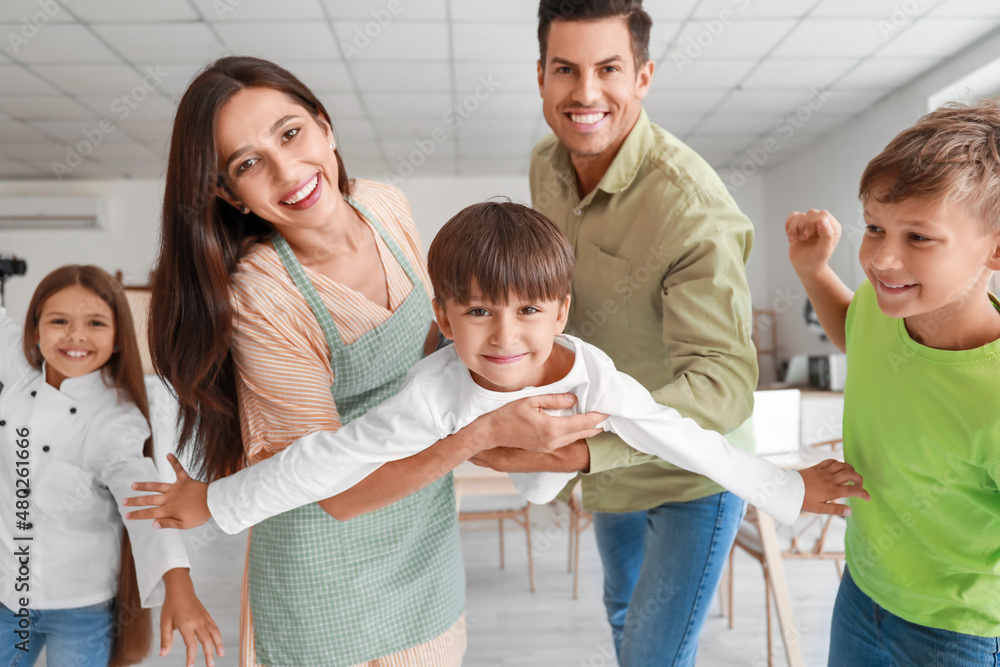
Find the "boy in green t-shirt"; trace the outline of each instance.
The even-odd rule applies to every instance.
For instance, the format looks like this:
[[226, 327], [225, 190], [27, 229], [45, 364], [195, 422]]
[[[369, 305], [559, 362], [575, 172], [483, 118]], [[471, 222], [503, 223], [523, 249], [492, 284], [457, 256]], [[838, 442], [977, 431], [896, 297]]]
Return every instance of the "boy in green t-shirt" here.
[[827, 211], [794, 212], [786, 221], [790, 258], [832, 343], [847, 353], [849, 374], [845, 390], [844, 457], [863, 476], [872, 501], [851, 504], [846, 543], [848, 565], [837, 597], [831, 633], [830, 667], [909, 665], [971, 666], [996, 664], [1000, 649], [1000, 304], [986, 287], [994, 271], [1000, 270], [1000, 103], [985, 100], [975, 105], [937, 109], [900, 134], [867, 167], [859, 186], [866, 226], [858, 258], [868, 278], [853, 295], [827, 265], [842, 229]]

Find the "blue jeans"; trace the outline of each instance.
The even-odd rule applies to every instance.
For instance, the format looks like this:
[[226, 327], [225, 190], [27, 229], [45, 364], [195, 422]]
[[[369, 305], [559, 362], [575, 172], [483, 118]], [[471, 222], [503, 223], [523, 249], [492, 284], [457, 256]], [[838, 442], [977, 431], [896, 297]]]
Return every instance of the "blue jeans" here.
[[745, 511], [745, 503], [729, 491], [688, 502], [664, 504], [650, 510], [625, 513], [594, 513], [595, 532], [605, 574], [604, 601], [619, 662], [624, 667], [690, 667], [694, 665], [699, 636]]
[[995, 667], [1000, 664], [1000, 639], [975, 636], [914, 624], [892, 614], [877, 604], [857, 587], [849, 573], [845, 571], [836, 600], [831, 631], [831, 644], [828, 667]]
[[113, 600], [79, 608], [42, 610], [29, 610], [26, 619], [16, 616], [14, 612], [0, 603], [0, 667], [31, 667], [36, 661], [44, 645], [46, 647], [47, 663], [50, 667], [107, 667], [112, 646]]

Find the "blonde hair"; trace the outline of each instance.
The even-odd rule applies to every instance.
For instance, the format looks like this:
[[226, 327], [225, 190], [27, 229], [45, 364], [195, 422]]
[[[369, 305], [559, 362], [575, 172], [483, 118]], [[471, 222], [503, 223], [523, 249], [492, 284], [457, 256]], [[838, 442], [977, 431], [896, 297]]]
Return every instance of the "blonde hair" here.
[[949, 199], [963, 205], [991, 231], [1000, 230], [1000, 102], [993, 99], [984, 99], [972, 105], [951, 104], [925, 115], [916, 124], [900, 133], [867, 166], [860, 182], [859, 196], [864, 203], [871, 197], [884, 205], [914, 197], [924, 197], [934, 200]]

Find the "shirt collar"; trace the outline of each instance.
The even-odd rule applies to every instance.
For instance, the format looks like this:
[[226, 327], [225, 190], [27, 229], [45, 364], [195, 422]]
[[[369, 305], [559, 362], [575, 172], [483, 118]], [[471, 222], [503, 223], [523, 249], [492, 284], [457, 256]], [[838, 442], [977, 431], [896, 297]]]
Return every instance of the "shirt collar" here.
[[[79, 377], [64, 379], [60, 387], [57, 391], [79, 402], [81, 402], [94, 395], [95, 392], [108, 387], [103, 378], [103, 368]], [[46, 385], [46, 366], [47, 362], [43, 360], [41, 372], [41, 382]]]
[[[594, 191], [599, 190], [612, 194], [623, 191], [630, 187], [654, 142], [652, 127], [644, 108], [642, 108], [635, 124]], [[573, 184], [564, 184], [576, 193], [575, 173], [568, 150], [561, 143], [554, 155], [554, 167], [559, 171], [567, 169], [575, 176]], [[589, 201], [594, 193], [588, 193], [584, 200]]]

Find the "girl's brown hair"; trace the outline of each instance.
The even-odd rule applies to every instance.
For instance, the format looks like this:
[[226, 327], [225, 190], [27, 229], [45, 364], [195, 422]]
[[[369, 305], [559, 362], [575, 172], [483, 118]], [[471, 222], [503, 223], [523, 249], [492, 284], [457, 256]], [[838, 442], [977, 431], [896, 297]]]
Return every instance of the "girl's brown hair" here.
[[[250, 88], [268, 88], [282, 92], [316, 118], [333, 126], [328, 112], [312, 92], [291, 73], [271, 62], [249, 57], [223, 57], [212, 64], [192, 81], [178, 105], [170, 146], [162, 214], [160, 253], [153, 271], [149, 326], [150, 354], [157, 372], [173, 386], [181, 407], [178, 451], [193, 448], [198, 468], [193, 474], [209, 481], [231, 474], [246, 464], [241, 435], [233, 358], [230, 351], [233, 312], [230, 300], [230, 277], [249, 242], [257, 242], [274, 230], [269, 222], [251, 213], [244, 215], [216, 195], [217, 189], [228, 187], [219, 172], [214, 132], [220, 109], [239, 91]], [[349, 195], [351, 184], [339, 152], [334, 150], [338, 164], [339, 189], [344, 196]]]
[[[26, 359], [35, 368], [41, 370], [43, 357], [35, 342], [39, 327], [39, 321], [45, 302], [54, 294], [68, 287], [79, 285], [89, 289], [109, 306], [114, 317], [116, 350], [101, 370], [105, 383], [119, 392], [120, 400], [134, 403], [149, 424], [149, 406], [143, 378], [141, 359], [130, 308], [121, 284], [101, 268], [91, 265], [68, 265], [51, 272], [37, 286], [29, 305], [24, 328], [23, 349]], [[126, 529], [122, 536], [118, 585], [115, 599], [112, 656], [109, 666], [116, 667], [140, 663], [148, 653], [153, 635], [151, 611], [142, 607], [131, 544]], [[152, 437], [144, 442], [143, 455], [152, 458], [153, 454]]]
[[1000, 230], [1000, 101], [985, 98], [971, 106], [955, 104], [942, 107], [922, 117], [916, 124], [900, 133], [867, 166], [860, 183], [859, 195], [863, 202], [872, 197], [885, 205], [913, 197], [923, 197], [934, 200], [949, 198], [963, 205], [991, 231]]

